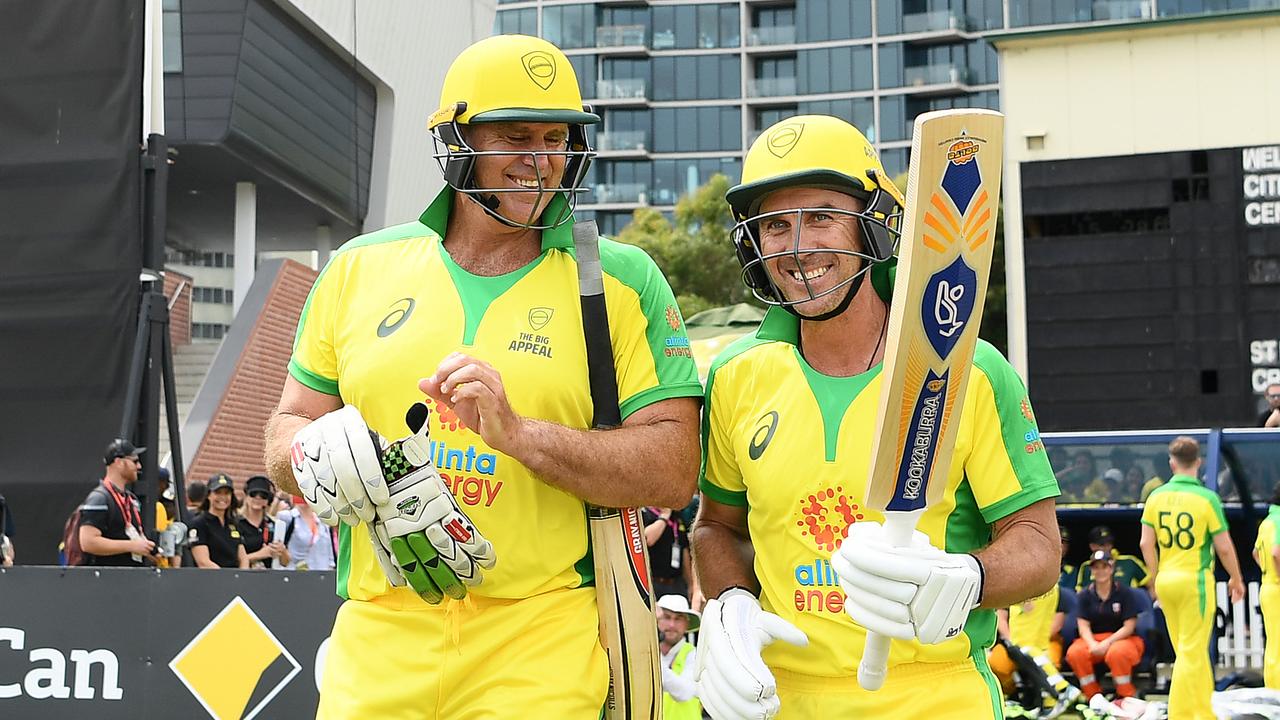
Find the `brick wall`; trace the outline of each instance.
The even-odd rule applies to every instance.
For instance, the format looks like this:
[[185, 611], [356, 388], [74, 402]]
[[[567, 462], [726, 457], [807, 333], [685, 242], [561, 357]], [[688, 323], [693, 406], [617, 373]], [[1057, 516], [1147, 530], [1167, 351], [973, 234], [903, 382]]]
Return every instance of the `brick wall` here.
[[[169, 330], [171, 346], [176, 347], [191, 343], [191, 310], [193, 281], [190, 276], [167, 269], [163, 273], [164, 281], [164, 295], [172, 305], [170, 312]], [[174, 294], [180, 286], [182, 289], [175, 303]]]
[[206, 480], [215, 473], [224, 472], [233, 478], [237, 488], [242, 488], [247, 477], [265, 473], [263, 462], [263, 429], [282, 392], [298, 319], [317, 273], [304, 265], [286, 259], [274, 281], [262, 313], [254, 322], [250, 337], [241, 355], [237, 360], [232, 378], [205, 435], [189, 466], [187, 477], [196, 480]]

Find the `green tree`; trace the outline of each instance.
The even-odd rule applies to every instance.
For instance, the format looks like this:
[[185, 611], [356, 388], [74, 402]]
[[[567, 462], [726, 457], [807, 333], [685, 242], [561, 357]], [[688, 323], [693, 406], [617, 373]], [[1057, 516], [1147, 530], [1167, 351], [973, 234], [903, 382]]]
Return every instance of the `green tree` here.
[[648, 208], [636, 210], [631, 221], [617, 236], [616, 240], [641, 247], [653, 258], [672, 286], [683, 315], [688, 317], [710, 308], [753, 300], [740, 279], [741, 269], [735, 257], [730, 236], [733, 224], [731, 211], [724, 197], [731, 184], [726, 176], [717, 174], [695, 192], [680, 199], [675, 209], [673, 223], [658, 211]]

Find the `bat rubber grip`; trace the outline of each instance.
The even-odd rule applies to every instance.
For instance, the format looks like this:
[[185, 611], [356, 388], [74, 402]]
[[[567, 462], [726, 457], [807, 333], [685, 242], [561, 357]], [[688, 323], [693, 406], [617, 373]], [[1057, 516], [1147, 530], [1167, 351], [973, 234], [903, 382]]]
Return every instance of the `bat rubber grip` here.
[[[858, 681], [860, 686], [867, 691], [876, 691], [882, 687], [886, 678], [891, 638], [878, 633], [868, 632], [862, 658], [858, 670]], [[893, 547], [901, 547], [909, 544], [922, 510], [910, 512], [886, 512], [884, 524], [886, 532], [886, 538]]]

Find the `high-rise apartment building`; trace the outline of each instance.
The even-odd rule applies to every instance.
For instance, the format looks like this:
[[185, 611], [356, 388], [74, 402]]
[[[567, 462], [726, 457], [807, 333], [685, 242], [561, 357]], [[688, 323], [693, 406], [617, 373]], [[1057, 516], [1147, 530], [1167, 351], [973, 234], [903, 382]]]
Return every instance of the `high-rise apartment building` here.
[[912, 120], [921, 112], [957, 107], [999, 107], [997, 54], [982, 36], [992, 30], [1050, 25], [1074, 25], [1239, 10], [1267, 0], [974, 0], [946, 2], [901, 0], [499, 0], [494, 32], [537, 34], [565, 49], [575, 68], [586, 99], [603, 117], [592, 141], [600, 153], [589, 178], [591, 193], [583, 199], [583, 211], [594, 212], [604, 232], [612, 234], [626, 224], [633, 209], [646, 205], [669, 211], [681, 196], [721, 171], [736, 180], [744, 153], [759, 132], [780, 118], [804, 112], [837, 115], [859, 127], [876, 145], [890, 174], [906, 171]]

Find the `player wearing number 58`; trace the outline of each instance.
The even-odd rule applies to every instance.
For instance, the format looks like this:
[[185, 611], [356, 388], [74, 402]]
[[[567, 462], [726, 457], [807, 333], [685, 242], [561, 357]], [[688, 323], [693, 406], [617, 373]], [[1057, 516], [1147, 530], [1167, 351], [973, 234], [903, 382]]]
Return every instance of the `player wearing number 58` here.
[[[320, 274], [303, 310], [281, 404], [267, 431], [268, 465], [278, 485], [300, 490], [322, 519], [340, 527], [338, 591], [345, 598], [331, 634], [320, 690], [320, 718], [600, 717], [609, 684], [609, 667], [601, 644], [586, 503], [608, 507], [684, 504], [692, 494], [696, 476], [699, 383], [691, 356], [669, 351], [689, 345], [671, 290], [651, 259], [637, 248], [600, 240], [599, 257], [612, 346], [604, 345], [620, 401], [621, 427], [591, 431], [593, 416], [573, 232], [573, 209], [593, 154], [585, 127], [600, 120], [583, 103], [572, 65], [558, 47], [535, 37], [501, 35], [469, 46], [451, 65], [429, 126], [447, 185], [416, 221], [355, 238], [337, 251]], [[656, 648], [651, 611], [640, 628]]]
[[[945, 251], [960, 243], [983, 252], [993, 240], [1001, 146], [999, 116], [989, 113], [967, 124], [957, 121], [931, 140], [917, 135], [916, 155], [941, 154], [936, 162], [922, 164], [937, 176], [917, 179], [931, 228], [926, 238], [900, 238], [903, 247], [919, 242], [913, 272], [896, 265], [902, 214], [914, 210], [894, 185], [865, 137], [845, 121], [828, 116], [793, 116], [764, 131], [746, 156], [742, 180], [726, 196], [737, 221], [733, 236], [745, 283], [770, 307], [758, 330], [728, 347], [714, 362], [707, 382], [701, 508], [692, 539], [700, 582], [707, 598], [698, 650], [700, 699], [714, 718], [835, 718], [872, 717], [1000, 718], [1002, 698], [985, 661], [995, 633], [995, 610], [1046, 592], [1058, 578], [1059, 541], [1053, 499], [1059, 493], [1022, 383], [1002, 355], [968, 329], [980, 316], [980, 276], [966, 256], [912, 280], [935, 246]], [[896, 348], [917, 341], [973, 356], [921, 386], [926, 426], [954, 435], [951, 464], [940, 461], [917, 530], [900, 549], [880, 524], [885, 515], [869, 503], [869, 475], [885, 362]], [[886, 684], [877, 693], [860, 688], [857, 673], [869, 629], [893, 637]], [[900, 301], [930, 323], [929, 338], [890, 323], [896, 281], [926, 292]], [[910, 490], [923, 502], [932, 445], [922, 435], [921, 465], [910, 471]], [[959, 406], [949, 390], [967, 373], [969, 390]]]
[[1218, 495], [1205, 487], [1198, 478], [1201, 462], [1198, 442], [1193, 437], [1180, 436], [1169, 444], [1170, 481], [1152, 492], [1143, 508], [1140, 546], [1150, 573], [1155, 596], [1163, 608], [1170, 638], [1176, 654], [1169, 695], [1169, 717], [1212, 720], [1215, 716], [1210, 701], [1215, 685], [1208, 647], [1216, 610], [1216, 596], [1211, 546], [1229, 574], [1228, 586], [1231, 602], [1239, 602], [1245, 593], [1237, 556]]

